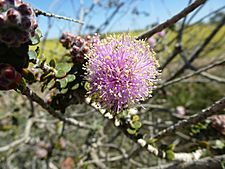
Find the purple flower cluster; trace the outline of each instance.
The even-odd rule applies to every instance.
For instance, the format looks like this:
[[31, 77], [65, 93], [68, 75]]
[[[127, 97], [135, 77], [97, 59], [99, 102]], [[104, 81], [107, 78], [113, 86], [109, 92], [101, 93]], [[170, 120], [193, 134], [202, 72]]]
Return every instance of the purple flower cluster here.
[[95, 40], [98, 43], [94, 43], [91, 49], [87, 54], [88, 61], [86, 65], [87, 76], [87, 80], [90, 85], [90, 89], [89, 93], [91, 97], [97, 98], [97, 101], [104, 107], [108, 109], [118, 113], [124, 108], [130, 105], [146, 99], [151, 95], [152, 91], [155, 87], [159, 73], [158, 69], [159, 65], [154, 53], [151, 49], [148, 43], [140, 40], [136, 40], [129, 35], [125, 35], [119, 36], [114, 35], [101, 40], [97, 36]]
[[24, 3], [20, 0], [0, 0], [0, 42], [6, 44], [11, 47], [19, 47], [20, 45], [25, 43], [29, 41], [31, 37], [35, 36], [35, 31], [38, 26], [35, 16], [35, 14], [32, 8], [32, 7], [25, 3]]

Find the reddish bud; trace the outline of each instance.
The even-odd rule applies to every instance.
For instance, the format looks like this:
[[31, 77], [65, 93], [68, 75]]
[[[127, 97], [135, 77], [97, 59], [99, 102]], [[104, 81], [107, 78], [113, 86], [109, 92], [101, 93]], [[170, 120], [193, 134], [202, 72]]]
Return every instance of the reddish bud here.
[[7, 67], [4, 71], [3, 73], [7, 79], [14, 79], [15, 77], [15, 69], [12, 67]]
[[87, 53], [89, 51], [89, 47], [88, 46], [84, 46], [83, 51], [85, 53]]
[[28, 32], [24, 31], [19, 34], [18, 35], [18, 39], [19, 39], [21, 43], [25, 43], [28, 42], [30, 37]]
[[60, 41], [65, 48], [67, 49], [71, 48], [71, 46], [74, 40], [74, 36], [71, 34], [67, 32], [65, 32], [65, 34], [64, 32], [60, 38]]
[[83, 55], [79, 53], [77, 54], [76, 55], [72, 57], [73, 63], [83, 63], [84, 59], [84, 55]]
[[0, 64], [0, 90], [8, 90], [17, 88], [19, 84], [20, 83], [22, 78], [21, 74], [16, 71], [15, 68], [8, 64]]
[[21, 24], [22, 28], [27, 29], [29, 29], [31, 27], [32, 23], [30, 19], [30, 17], [28, 17], [24, 16], [23, 18], [22, 16]]
[[16, 41], [16, 37], [17, 39], [15, 32], [14, 32], [9, 29], [8, 29], [4, 31], [3, 30], [1, 37], [0, 36], [0, 41], [1, 41], [8, 44], [14, 44]]
[[7, 15], [7, 21], [8, 21], [14, 24], [19, 24], [21, 21], [21, 17], [20, 13], [16, 10], [12, 8], [10, 8], [9, 10], [8, 8]]
[[33, 11], [32, 9], [28, 4], [22, 3], [18, 8], [18, 9], [21, 13], [23, 15], [32, 15]]

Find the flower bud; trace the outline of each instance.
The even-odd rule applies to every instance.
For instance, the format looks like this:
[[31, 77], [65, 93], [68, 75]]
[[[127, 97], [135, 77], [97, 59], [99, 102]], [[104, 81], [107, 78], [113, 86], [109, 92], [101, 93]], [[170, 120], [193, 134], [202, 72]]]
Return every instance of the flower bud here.
[[18, 38], [22, 44], [27, 42], [29, 40], [30, 36], [28, 32], [24, 31], [17, 35], [18, 37]]
[[162, 38], [165, 37], [166, 33], [164, 30], [162, 31], [157, 33], [158, 36]]
[[84, 55], [83, 55], [79, 53], [78, 53], [74, 56], [72, 56], [73, 63], [83, 63], [84, 59]]
[[7, 67], [4, 71], [5, 78], [10, 79], [14, 79], [15, 77], [15, 72], [13, 68], [14, 67]]
[[148, 44], [149, 43], [151, 48], [154, 48], [156, 45], [156, 39], [152, 37], [151, 36], [148, 40]]
[[67, 32], [65, 32], [65, 34], [64, 32], [60, 38], [60, 41], [65, 48], [67, 49], [71, 48], [72, 42], [73, 44], [74, 36], [73, 35]]
[[84, 52], [82, 53], [87, 53], [89, 51], [89, 47], [88, 46], [84, 46], [82, 51]]
[[15, 25], [20, 23], [21, 21], [21, 14], [16, 10], [12, 8], [8, 9], [8, 10], [6, 14], [7, 16], [7, 21]]
[[15, 43], [16, 41], [16, 37], [17, 39], [16, 34], [16, 33], [10, 30], [4, 30], [1, 35], [0, 37], [0, 41], [1, 41], [7, 44], [11, 45]]
[[[9, 47], [18, 47], [25, 43], [29, 41], [31, 37], [35, 36], [36, 30], [38, 26], [33, 10], [28, 4], [24, 3], [20, 0], [0, 0], [0, 41], [7, 45]], [[1, 10], [1, 6], [4, 6], [4, 11], [2, 8]]]
[[0, 90], [8, 90], [17, 88], [19, 84], [20, 83], [22, 78], [21, 74], [16, 71], [15, 68], [8, 64], [5, 64], [1, 63], [0, 66]]
[[21, 21], [21, 25], [23, 29], [30, 29], [30, 28], [32, 24], [31, 19], [30, 21], [30, 17], [24, 16], [23, 16]]
[[22, 3], [18, 8], [18, 9], [21, 13], [23, 15], [32, 15], [33, 14], [33, 10], [32, 9], [28, 4]]

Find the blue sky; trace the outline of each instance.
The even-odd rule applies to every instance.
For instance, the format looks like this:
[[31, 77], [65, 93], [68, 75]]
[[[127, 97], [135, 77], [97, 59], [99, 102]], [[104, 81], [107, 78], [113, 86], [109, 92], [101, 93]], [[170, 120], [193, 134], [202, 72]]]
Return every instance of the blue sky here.
[[[156, 22], [160, 22], [164, 21], [187, 6], [189, 0], [122, 0], [125, 2], [131, 2], [121, 8], [118, 15], [114, 18], [109, 26], [103, 32], [126, 31], [147, 28], [145, 27], [149, 25]], [[24, 0], [29, 3], [34, 7], [45, 11], [49, 11], [57, 14], [74, 18], [79, 20], [80, 0]], [[61, 32], [66, 31], [72, 32], [76, 34], [80, 28], [80, 24], [73, 23], [66, 21], [60, 21], [56, 19], [51, 19], [50, 21], [52, 25], [47, 38], [55, 38], [60, 36]], [[113, 10], [104, 10], [100, 7], [96, 6], [92, 11], [91, 15], [88, 15], [85, 21], [85, 25], [93, 25], [97, 27], [103, 23]], [[209, 0], [204, 6], [199, 14], [195, 17], [195, 21], [210, 12], [216, 9], [225, 5], [225, 0]], [[45, 34], [45, 33], [48, 28], [49, 19], [42, 16], [38, 17], [40, 30]], [[97, 0], [83, 0], [83, 7], [87, 9], [91, 6], [92, 2]], [[134, 8], [139, 9], [137, 10], [142, 14], [138, 15], [131, 14]], [[101, 0], [102, 4], [106, 5], [109, 0]], [[146, 13], [150, 14], [147, 16], [144, 14]], [[89, 33], [87, 32], [81, 32], [84, 33]]]

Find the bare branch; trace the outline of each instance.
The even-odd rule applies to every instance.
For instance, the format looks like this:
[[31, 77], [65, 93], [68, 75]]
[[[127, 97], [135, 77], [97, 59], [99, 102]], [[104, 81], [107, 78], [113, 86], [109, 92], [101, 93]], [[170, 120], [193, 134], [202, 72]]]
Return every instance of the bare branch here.
[[[116, 128], [123, 132], [124, 136], [125, 135], [131, 140], [150, 153], [156, 156], [157, 157], [164, 159], [168, 159], [167, 154], [165, 151], [158, 148], [150, 144], [145, 140], [143, 138], [145, 137], [140, 133], [139, 133], [136, 135], [132, 135], [128, 133], [126, 125], [120, 123], [114, 116], [109, 113], [104, 109], [101, 109], [101, 106], [97, 103], [94, 102], [90, 104], [88, 101], [86, 103], [92, 107], [96, 110], [101, 114], [102, 114], [104, 118], [108, 118], [114, 125]], [[174, 153], [174, 159], [172, 160], [183, 161], [188, 161], [197, 160], [202, 156], [205, 151], [203, 150], [197, 150], [196, 152], [188, 153]], [[225, 108], [225, 97], [224, 100], [224, 105], [223, 105]], [[216, 109], [215, 107], [214, 109]]]
[[217, 82], [218, 83], [225, 83], [225, 79], [220, 77], [218, 77], [214, 75], [210, 74], [206, 72], [202, 72], [201, 75], [204, 77]]
[[34, 11], [36, 15], [36, 16], [41, 15], [48, 17], [52, 17], [55, 18], [69, 21], [81, 24], [84, 24], [84, 22], [79, 20], [74, 20], [76, 19], [66, 17], [64, 16], [58, 15], [48, 12], [43, 11], [39, 9], [34, 9]]
[[[215, 36], [222, 28], [225, 23], [225, 17], [223, 17], [221, 21], [209, 35], [200, 46], [197, 47], [192, 54], [190, 58], [190, 59], [186, 62], [190, 65], [200, 54], [211, 41]], [[181, 68], [176, 71], [168, 80], [169, 80], [173, 79], [179, 75], [186, 69], [188, 65], [186, 64], [184, 64]]]
[[92, 127], [82, 122], [76, 120], [72, 118], [66, 117], [65, 117], [61, 114], [57, 112], [51, 107], [46, 103], [45, 103], [43, 99], [39, 97], [36, 93], [32, 91], [27, 87], [25, 92], [21, 93], [24, 95], [31, 98], [34, 102], [38, 103], [41, 107], [48, 111], [48, 113], [52, 115], [54, 117], [66, 123], [80, 128], [87, 129], [92, 129]]
[[196, 115], [192, 116], [188, 119], [183, 120], [159, 132], [154, 136], [151, 138], [156, 138], [158, 139], [163, 137], [167, 135], [173, 134], [174, 133], [179, 129], [181, 129], [189, 126], [196, 123], [203, 121], [208, 117], [223, 110], [225, 107], [225, 97], [223, 97], [223, 98], [217, 101], [209, 107], [205, 109], [204, 108], [201, 112]]
[[211, 64], [196, 71], [187, 75], [183, 76], [179, 78], [177, 78], [173, 80], [163, 83], [162, 85], [157, 88], [157, 89], [161, 89], [165, 87], [181, 81], [184, 80], [185, 80], [193, 76], [201, 73], [212, 68], [216, 66], [218, 66], [225, 63], [225, 59], [224, 59], [217, 61], [212, 64]]
[[161, 31], [166, 28], [172, 25], [187, 15], [198, 7], [206, 2], [206, 0], [196, 0], [196, 1], [186, 8], [182, 10], [182, 11], [175, 15], [171, 18], [161, 24], [146, 32], [145, 32], [136, 38], [139, 39], [143, 39], [143, 40], [147, 39], [156, 33]]
[[164, 169], [199, 169], [203, 168], [212, 169], [223, 169], [222, 163], [223, 163], [224, 160], [225, 162], [225, 155], [219, 155], [221, 156], [210, 157], [204, 158], [197, 161], [194, 161], [186, 163], [176, 164], [166, 168]]

